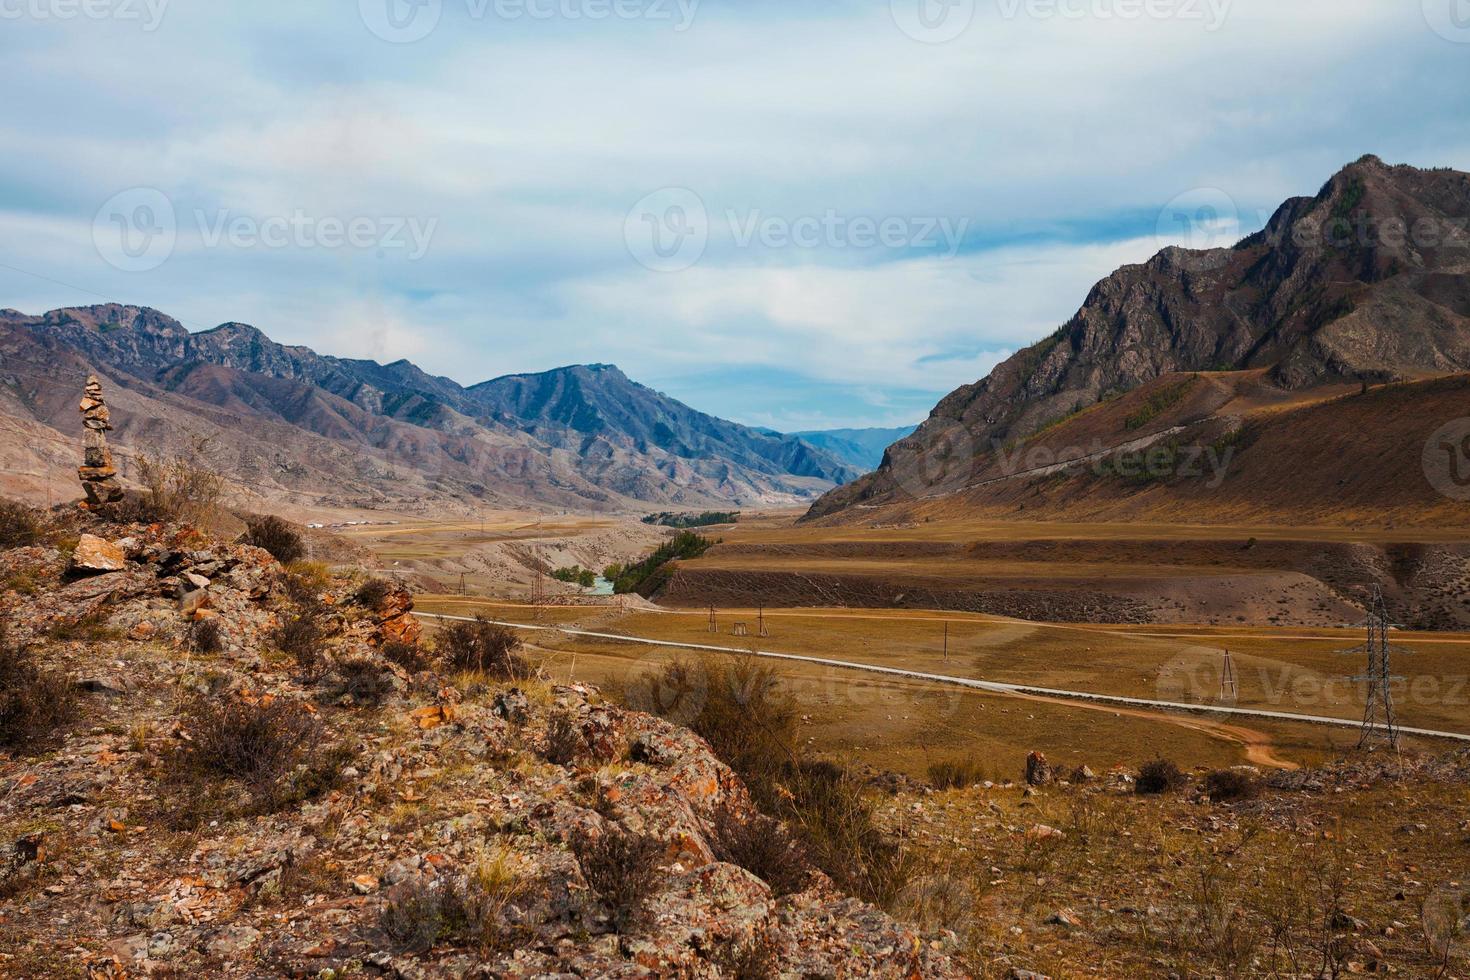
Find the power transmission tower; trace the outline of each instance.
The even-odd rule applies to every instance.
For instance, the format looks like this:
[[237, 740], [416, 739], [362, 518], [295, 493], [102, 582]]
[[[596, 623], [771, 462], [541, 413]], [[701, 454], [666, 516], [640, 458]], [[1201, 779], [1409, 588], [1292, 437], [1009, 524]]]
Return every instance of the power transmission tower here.
[[1230, 652], [1227, 648], [1224, 653], [1219, 701], [1233, 703], [1238, 699], [1238, 686]]
[[945, 620], [944, 625], [943, 654], [943, 659], [946, 664], [949, 658], [948, 652], [949, 644], [949, 622]]
[[758, 636], [764, 638], [770, 635], [765, 623], [763, 608], [763, 603], [759, 605], [758, 614]]
[[1367, 688], [1364, 718], [1358, 748], [1365, 749], [1382, 737], [1396, 751], [1399, 746], [1399, 727], [1395, 716], [1392, 695], [1392, 683], [1403, 679], [1392, 674], [1391, 661], [1393, 653], [1408, 654], [1405, 650], [1389, 645], [1388, 634], [1396, 625], [1389, 622], [1380, 586], [1374, 585], [1368, 606], [1368, 617], [1361, 627], [1367, 629], [1366, 643], [1340, 653], [1355, 655], [1367, 654], [1367, 668], [1364, 674], [1353, 677], [1353, 681], [1366, 682]]
[[718, 633], [718, 627], [715, 608], [712, 605], [709, 609], [708, 632], [713, 633]]

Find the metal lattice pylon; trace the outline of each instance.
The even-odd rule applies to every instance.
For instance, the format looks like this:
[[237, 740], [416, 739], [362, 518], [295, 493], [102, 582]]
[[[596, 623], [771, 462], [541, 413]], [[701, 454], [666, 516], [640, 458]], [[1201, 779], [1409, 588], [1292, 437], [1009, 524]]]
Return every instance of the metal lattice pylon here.
[[1392, 674], [1392, 655], [1409, 653], [1388, 643], [1388, 634], [1396, 626], [1389, 621], [1380, 586], [1375, 585], [1369, 599], [1367, 620], [1359, 626], [1367, 631], [1365, 644], [1339, 652], [1352, 655], [1367, 655], [1367, 671], [1351, 680], [1367, 683], [1364, 718], [1358, 748], [1367, 748], [1380, 738], [1385, 739], [1392, 748], [1398, 750], [1400, 733], [1393, 706], [1392, 683], [1403, 679]]
[[1226, 703], [1235, 703], [1238, 699], [1238, 685], [1231, 655], [1228, 649], [1225, 649], [1221, 677], [1221, 684], [1219, 700]]

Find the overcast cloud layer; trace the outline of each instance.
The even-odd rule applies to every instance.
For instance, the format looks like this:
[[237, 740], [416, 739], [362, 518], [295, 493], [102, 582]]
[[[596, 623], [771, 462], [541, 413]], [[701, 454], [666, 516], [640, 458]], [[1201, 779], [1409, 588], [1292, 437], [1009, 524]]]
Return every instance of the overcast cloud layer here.
[[579, 362], [604, 361], [705, 411], [782, 430], [918, 422], [940, 396], [1067, 320], [1095, 280], [1172, 242], [1220, 246], [1256, 229], [1286, 196], [1313, 193], [1340, 166], [1369, 151], [1392, 161], [1470, 169], [1470, 2], [1459, 0], [922, 0], [781, 3], [738, 0], [346, 0], [226, 5], [195, 0], [0, 0], [0, 265], [0, 305], [31, 311], [108, 300], [156, 306], [199, 330], [234, 319], [330, 354], [411, 360], [462, 382]]

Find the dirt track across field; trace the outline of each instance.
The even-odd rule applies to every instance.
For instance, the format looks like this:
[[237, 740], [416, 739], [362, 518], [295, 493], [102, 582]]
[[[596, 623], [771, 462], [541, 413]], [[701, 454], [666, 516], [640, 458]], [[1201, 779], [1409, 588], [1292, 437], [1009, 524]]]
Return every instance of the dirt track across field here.
[[[697, 644], [555, 626], [491, 620], [499, 625], [521, 630], [558, 633], [574, 637], [668, 648], [745, 655], [872, 673], [962, 687], [1041, 702], [1102, 710], [1134, 717], [1155, 718], [1163, 712], [1172, 723], [1243, 745], [1251, 762], [1275, 768], [1297, 768], [1274, 755], [1271, 740], [1262, 733], [1232, 722], [1245, 718], [1356, 728], [1359, 724], [1349, 719], [1235, 707], [1203, 705], [1020, 685], [924, 672], [857, 662], [711, 644]], [[1405, 727], [1404, 734], [1470, 743], [1470, 734]], [[427, 618], [452, 621], [473, 621], [471, 617], [426, 613], [418, 614]], [[1230, 725], [1199, 716], [1220, 715], [1233, 719]], [[1177, 717], [1175, 713], [1184, 713], [1191, 717]]]

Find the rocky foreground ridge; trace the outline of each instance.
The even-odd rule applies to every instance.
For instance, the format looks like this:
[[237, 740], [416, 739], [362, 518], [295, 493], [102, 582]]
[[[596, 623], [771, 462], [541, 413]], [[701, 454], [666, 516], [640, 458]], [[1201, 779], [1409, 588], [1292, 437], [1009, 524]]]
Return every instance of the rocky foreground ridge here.
[[[0, 756], [0, 975], [23, 977], [657, 976], [936, 977], [961, 975], [944, 938], [918, 935], [872, 907], [840, 894], [815, 870], [795, 893], [782, 895], [743, 867], [718, 859], [717, 825], [756, 819], [744, 786], [699, 737], [656, 717], [621, 709], [584, 685], [455, 676], [420, 646], [408, 593], [326, 574], [322, 566], [283, 566], [259, 547], [221, 543], [183, 525], [113, 523], [95, 515], [68, 513], [46, 540], [0, 552], [0, 602], [6, 619], [4, 711], [14, 711], [19, 648], [44, 675], [70, 680], [75, 707], [55, 730], [14, 738]], [[224, 772], [214, 756], [221, 719], [233, 719], [234, 746], [274, 744], [241, 720], [273, 719], [293, 733], [276, 759], [248, 758]], [[282, 630], [310, 617], [320, 641], [304, 656], [280, 653]]]

